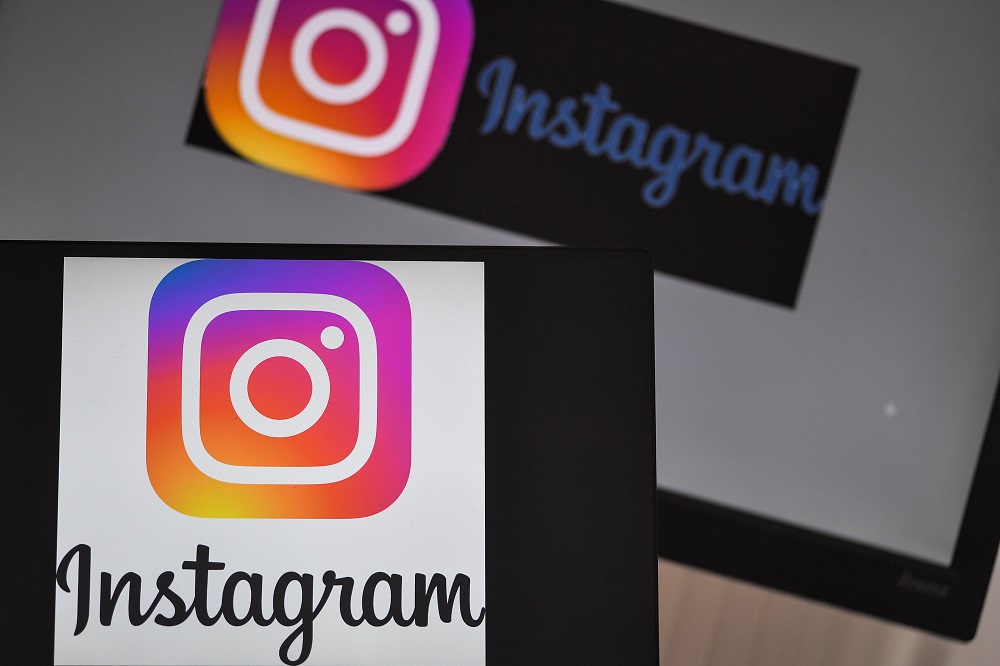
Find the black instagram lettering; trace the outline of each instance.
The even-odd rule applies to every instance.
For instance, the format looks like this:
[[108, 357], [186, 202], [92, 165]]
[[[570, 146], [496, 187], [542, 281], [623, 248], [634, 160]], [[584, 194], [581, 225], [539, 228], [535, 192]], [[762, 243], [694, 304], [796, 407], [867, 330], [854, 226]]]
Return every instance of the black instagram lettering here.
[[[152, 617], [155, 624], [165, 627], [179, 626], [193, 615], [202, 626], [210, 627], [222, 620], [231, 626], [279, 624], [293, 629], [279, 647], [278, 654], [283, 663], [293, 666], [304, 663], [311, 653], [317, 620], [335, 589], [339, 589], [339, 619], [350, 628], [366, 624], [376, 627], [388, 625], [425, 627], [429, 625], [432, 605], [436, 606], [438, 621], [451, 624], [457, 602], [460, 618], [469, 628], [481, 625], [485, 618], [485, 607], [474, 616], [472, 608], [472, 580], [464, 573], [455, 573], [450, 586], [444, 574], [415, 574], [412, 581], [413, 609], [404, 609], [405, 580], [402, 575], [375, 571], [360, 586], [361, 617], [355, 617], [352, 607], [356, 579], [349, 576], [339, 577], [330, 569], [321, 576], [322, 588], [317, 597], [315, 577], [310, 573], [286, 572], [278, 578], [271, 592], [273, 615], [265, 617], [263, 607], [265, 578], [261, 574], [235, 570], [224, 582], [217, 612], [212, 614], [209, 609], [209, 579], [212, 572], [225, 570], [225, 563], [212, 561], [208, 545], [199, 544], [194, 559], [182, 562], [181, 568], [192, 572], [190, 604], [177, 590], [175, 572], [165, 571], [155, 578], [155, 592], [148, 604], [143, 604], [141, 575], [128, 571], [116, 580], [110, 572], [101, 572], [97, 611], [102, 625], [110, 626], [114, 620], [116, 608], [123, 602], [128, 622], [133, 626], [141, 625]], [[92, 551], [88, 544], [80, 544], [67, 552], [60, 561], [56, 574], [57, 586], [64, 592], [72, 594], [71, 571], [75, 562], [76, 618], [74, 637], [83, 632], [88, 624], [91, 608]], [[236, 608], [237, 591], [242, 587], [249, 589], [249, 602], [245, 608]], [[387, 608], [377, 608], [375, 599], [380, 587], [390, 595]], [[288, 609], [288, 596], [299, 600], [296, 608]], [[299, 642], [298, 656], [293, 658], [290, 651]]]
[[177, 593], [170, 589], [170, 585], [173, 581], [175, 576], [173, 572], [168, 571], [160, 574], [157, 578], [156, 582], [158, 593], [157, 599], [161, 598], [166, 598], [173, 608], [173, 616], [167, 617], [161, 612], [154, 618], [154, 622], [162, 626], [175, 626], [181, 624], [194, 611], [194, 606], [186, 607], [184, 601]]
[[[286, 638], [279, 648], [279, 656], [285, 664], [302, 664], [310, 654], [313, 640], [313, 621], [325, 605], [333, 586], [327, 583], [324, 575], [324, 591], [315, 609], [312, 605], [313, 583], [313, 576], [309, 574], [299, 574], [290, 572], [281, 575], [275, 588], [273, 600], [274, 616], [282, 626], [291, 626], [300, 622], [298, 627]], [[289, 584], [297, 582], [300, 589], [301, 603], [298, 613], [292, 617], [286, 614], [285, 597]], [[302, 639], [299, 660], [291, 660], [288, 654], [291, 647], [300, 635]]]
[[473, 619], [470, 606], [470, 578], [464, 574], [456, 574], [450, 593], [446, 594], [447, 584], [446, 578], [441, 574], [433, 574], [428, 586], [425, 574], [416, 574], [416, 606], [415, 611], [417, 626], [427, 626], [430, 601], [433, 595], [437, 595], [438, 615], [442, 622], [451, 622], [452, 610], [456, 596], [460, 596], [460, 611], [464, 622], [469, 626], [478, 626], [484, 620], [485, 608], [481, 610], [477, 618]]
[[[228, 578], [224, 586], [223, 595], [222, 612], [226, 622], [232, 626], [241, 626], [253, 619], [258, 626], [269, 626], [276, 617], [264, 618], [262, 609], [263, 587], [263, 577], [258, 573], [251, 574], [241, 571], [237, 571]], [[245, 583], [250, 589], [250, 603], [245, 615], [239, 616], [234, 606], [237, 586], [241, 583]]]
[[198, 545], [196, 552], [196, 559], [192, 561], [186, 561], [181, 565], [185, 569], [191, 569], [195, 571], [194, 593], [194, 601], [193, 605], [199, 621], [202, 625], [209, 626], [214, 625], [222, 615], [222, 609], [214, 616], [209, 615], [207, 608], [208, 575], [211, 570], [223, 570], [226, 566], [222, 563], [209, 561], [209, 547], [204, 545]]
[[101, 572], [100, 610], [100, 623], [104, 626], [110, 626], [116, 606], [124, 590], [128, 590], [127, 614], [130, 624], [137, 626], [143, 624], [153, 613], [157, 605], [164, 595], [160, 590], [145, 613], [141, 609], [141, 577], [133, 572], [126, 573], [119, 581], [112, 592], [112, 575], [106, 572]]
[[57, 584], [64, 592], [71, 592], [68, 581], [69, 569], [74, 557], [78, 556], [77, 581], [77, 618], [74, 635], [78, 635], [85, 629], [89, 619], [91, 551], [90, 545], [80, 544], [69, 551], [62, 559], [57, 569]]

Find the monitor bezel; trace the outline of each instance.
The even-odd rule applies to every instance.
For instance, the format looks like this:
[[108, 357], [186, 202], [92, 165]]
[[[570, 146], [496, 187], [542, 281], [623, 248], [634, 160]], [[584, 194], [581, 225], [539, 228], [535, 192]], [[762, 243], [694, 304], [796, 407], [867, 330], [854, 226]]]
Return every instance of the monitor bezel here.
[[1000, 541], [1000, 524], [993, 509], [1000, 482], [1000, 394], [995, 394], [950, 566], [944, 566], [767, 518], [658, 487], [659, 555], [674, 561], [909, 626], [944, 637], [969, 642], [976, 636]]
[[[13, 584], [5, 627], [20, 639], [6, 650], [24, 663], [53, 663], [58, 467], [60, 353], [63, 261], [70, 256], [125, 257], [349, 259], [379, 261], [473, 261], [485, 263], [486, 315], [487, 663], [554, 663], [569, 658], [575, 663], [603, 663], [623, 657], [628, 663], [657, 663], [658, 649], [652, 307], [652, 267], [642, 251], [424, 246], [372, 246], [0, 241], [0, 275], [7, 286], [0, 299], [13, 321], [32, 322], [30, 329], [9, 325], [0, 332], [0, 344], [22, 350], [0, 361], [4, 376], [18, 380], [0, 383], [11, 441], [25, 443], [11, 453], [9, 469], [21, 469], [0, 491], [6, 507], [31, 507], [31, 511], [5, 510], [5, 521], [18, 538], [2, 555]], [[581, 363], [612, 333], [625, 338], [604, 363]], [[592, 433], [578, 416], [582, 407], [608, 419], [615, 429]], [[606, 576], [614, 570], [614, 585], [593, 585], [595, 576]], [[593, 319], [594, 302], [611, 310], [601, 320]], [[531, 371], [530, 390], [523, 390], [526, 371]], [[620, 362], [632, 371], [621, 376]], [[610, 490], [617, 501], [606, 502]]]

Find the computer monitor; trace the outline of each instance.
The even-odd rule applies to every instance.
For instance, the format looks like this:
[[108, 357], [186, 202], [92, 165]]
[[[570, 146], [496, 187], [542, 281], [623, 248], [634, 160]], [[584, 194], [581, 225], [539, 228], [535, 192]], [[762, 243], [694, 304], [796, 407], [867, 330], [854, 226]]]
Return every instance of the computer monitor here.
[[[648, 50], [674, 47], [676, 41], [639, 38], [668, 18], [688, 26], [776, 48], [774, 58], [786, 63], [790, 53], [852, 68], [858, 73], [848, 105], [835, 111], [844, 120], [814, 232], [807, 238], [801, 283], [790, 306], [662, 272], [654, 276], [658, 485], [661, 490], [660, 554], [674, 559], [966, 640], [976, 627], [996, 549], [997, 529], [989, 514], [996, 481], [991, 422], [1000, 367], [996, 209], [998, 86], [995, 6], [954, 9], [903, 3], [843, 7], [827, 1], [692, 3], [634, 0], [620, 5], [582, 1], [559, 17], [563, 23], [598, 25], [585, 47], [549, 39], [552, 51]], [[529, 245], [552, 239], [381, 196], [354, 192], [263, 169], [188, 141], [219, 15], [218, 3], [108, 3], [100, 13], [78, 5], [1, 0], [0, 10], [0, 90], [0, 118], [0, 198], [6, 238], [37, 239], [402, 244]], [[668, 124], [689, 88], [659, 88], [648, 79], [653, 64], [667, 68], [691, 53], [650, 61], [607, 58], [616, 98], [633, 117]], [[578, 206], [580, 183], [549, 164], [572, 156], [545, 141], [543, 178], [528, 179], [523, 168], [506, 170], [507, 202], [532, 201], [541, 190], [555, 190], [568, 207], [551, 224], [578, 234], [591, 207]], [[521, 59], [515, 82], [528, 93], [548, 88], [551, 102], [597, 93], [606, 71], [584, 70], [542, 53], [538, 70]], [[577, 148], [572, 159], [589, 161], [587, 195], [600, 199], [602, 175], [626, 171], [636, 178], [619, 201], [636, 206], [647, 174]], [[745, 105], [802, 101], [794, 95], [774, 100], [772, 87], [751, 87], [740, 103], [710, 105], [715, 112], [745, 121]], [[490, 39], [497, 50], [520, 24], [548, 38], [567, 30], [513, 12]], [[485, 184], [462, 172], [439, 185], [444, 196], [475, 202]], [[470, 135], [477, 135], [487, 103], [471, 75], [464, 83], [471, 110]], [[516, 136], [497, 129], [481, 140], [506, 141], [515, 156], [536, 149], [523, 127]], [[633, 12], [644, 29], [623, 33], [600, 30], [604, 16]], [[718, 258], [678, 243], [676, 253], [697, 268]], [[776, 69], [738, 60], [751, 84]], [[594, 223], [594, 237], [627, 218], [610, 213]], [[479, 3], [473, 3], [479, 38], [490, 31]], [[471, 57], [482, 65], [507, 52], [478, 53], [474, 37]], [[680, 67], [701, 90], [700, 68]], [[672, 202], [659, 224], [669, 225], [679, 200]], [[830, 109], [807, 108], [799, 120]], [[694, 135], [700, 125], [677, 124]]]
[[2, 559], [10, 581], [7, 656], [21, 663], [286, 663], [554, 663], [657, 662], [657, 635], [651, 269], [642, 252], [515, 248], [0, 242], [4, 330], [0, 410], [11, 446], [2, 498], [11, 538]]

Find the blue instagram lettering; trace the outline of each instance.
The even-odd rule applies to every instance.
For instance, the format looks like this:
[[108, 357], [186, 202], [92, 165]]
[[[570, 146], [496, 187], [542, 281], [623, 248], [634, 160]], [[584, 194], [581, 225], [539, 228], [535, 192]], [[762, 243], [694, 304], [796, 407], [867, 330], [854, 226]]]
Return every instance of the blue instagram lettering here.
[[728, 148], [704, 133], [694, 134], [668, 123], [652, 129], [649, 121], [622, 110], [621, 105], [613, 99], [611, 86], [599, 82], [594, 92], [580, 95], [579, 99], [568, 97], [554, 103], [546, 91], [528, 89], [514, 82], [516, 62], [508, 57], [498, 57], [487, 64], [477, 75], [477, 91], [489, 101], [485, 117], [480, 127], [480, 134], [488, 135], [499, 129], [513, 136], [521, 127], [532, 141], [547, 140], [551, 145], [564, 150], [580, 148], [591, 157], [604, 157], [615, 164], [628, 164], [638, 170], [650, 170], [656, 175], [642, 186], [642, 198], [649, 207], [663, 208], [675, 198], [682, 175], [700, 163], [700, 179], [705, 187], [771, 205], [779, 201], [789, 208], [798, 204], [806, 215], [815, 216], [823, 204], [815, 199], [821, 173], [815, 165], [772, 154], [766, 158], [762, 152], [744, 144], [737, 144]]

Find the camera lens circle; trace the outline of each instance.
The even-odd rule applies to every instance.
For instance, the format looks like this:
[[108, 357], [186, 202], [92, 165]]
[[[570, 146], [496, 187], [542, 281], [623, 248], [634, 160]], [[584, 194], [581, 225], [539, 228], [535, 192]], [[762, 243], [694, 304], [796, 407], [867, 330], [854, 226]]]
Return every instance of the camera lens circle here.
[[336, 326], [327, 326], [321, 333], [320, 339], [322, 344], [329, 349], [337, 349], [344, 343], [345, 337], [343, 330]]
[[399, 9], [391, 11], [386, 19], [386, 30], [395, 36], [401, 36], [407, 33], [412, 26], [412, 21], [409, 15], [404, 10]]
[[[354, 10], [338, 8], [319, 12], [305, 21], [293, 40], [291, 61], [293, 73], [304, 90], [317, 99], [328, 104], [344, 105], [356, 102], [370, 95], [381, 82], [387, 70], [388, 50], [383, 33], [370, 18]], [[321, 77], [313, 64], [312, 55], [316, 41], [327, 32], [339, 29], [347, 30], [358, 37], [364, 45], [366, 53], [366, 62], [362, 71], [354, 80], [346, 83], [333, 83]]]
[[[295, 436], [314, 426], [326, 409], [331, 394], [330, 379], [325, 365], [315, 352], [301, 342], [285, 339], [271, 339], [259, 343], [247, 350], [236, 362], [230, 380], [230, 397], [237, 416], [250, 428], [261, 435], [278, 438]], [[248, 385], [251, 374], [261, 363], [274, 357], [284, 357], [298, 362], [307, 372], [311, 380], [312, 388], [308, 403], [297, 415], [284, 419], [273, 419], [262, 414], [252, 403], [249, 396]]]

